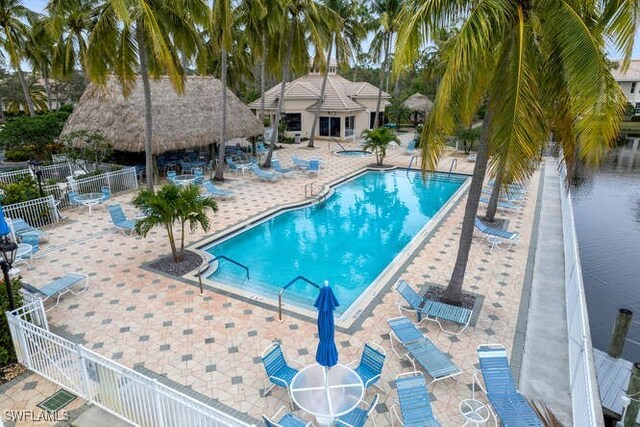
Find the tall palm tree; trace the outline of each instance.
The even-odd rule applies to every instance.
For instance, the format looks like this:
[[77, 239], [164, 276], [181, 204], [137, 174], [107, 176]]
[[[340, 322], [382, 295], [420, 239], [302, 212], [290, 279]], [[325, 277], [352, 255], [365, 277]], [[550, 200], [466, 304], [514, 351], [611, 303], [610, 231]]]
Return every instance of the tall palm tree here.
[[52, 110], [52, 96], [50, 80], [52, 64], [53, 39], [47, 30], [46, 26], [47, 20], [44, 16], [33, 14], [28, 19], [30, 31], [24, 45], [24, 57], [29, 63], [33, 72], [39, 73], [43, 79], [46, 93], [48, 110]]
[[93, 28], [95, 15], [99, 4], [98, 0], [50, 0], [46, 7], [49, 17], [47, 24], [47, 29], [56, 41], [53, 53], [53, 71], [57, 78], [69, 78], [78, 64], [81, 68], [85, 81], [89, 81], [86, 70], [85, 59], [89, 34]]
[[25, 41], [29, 36], [29, 29], [26, 23], [29, 17], [35, 13], [23, 6], [21, 0], [0, 0], [0, 31], [2, 31], [2, 37], [0, 37], [0, 45], [9, 57], [9, 63], [18, 75], [30, 116], [35, 116], [35, 109], [24, 74], [21, 68], [21, 62], [24, 56], [24, 45]]
[[308, 147], [314, 147], [315, 132], [324, 100], [329, 70], [332, 58], [332, 51], [335, 44], [336, 51], [337, 66], [349, 64], [349, 60], [354, 59], [354, 52], [359, 50], [360, 41], [366, 36], [366, 30], [360, 20], [360, 16], [357, 14], [359, 3], [353, 0], [323, 0], [323, 4], [329, 9], [327, 10], [335, 13], [330, 22], [335, 26], [332, 30], [331, 40], [328, 47], [326, 62], [320, 94], [313, 120], [308, 145]]
[[287, 18], [287, 28], [285, 36], [279, 40], [279, 51], [284, 53], [282, 57], [282, 79], [274, 123], [272, 123], [272, 138], [267, 156], [264, 163], [265, 168], [270, 166], [273, 150], [278, 139], [278, 129], [281, 118], [285, 90], [291, 71], [301, 73], [308, 67], [310, 58], [308, 49], [309, 45], [313, 46], [315, 53], [315, 62], [320, 65], [324, 65], [324, 58], [322, 54], [324, 47], [328, 45], [330, 37], [331, 20], [335, 15], [328, 8], [314, 0], [283, 0]]
[[[423, 44], [441, 24], [448, 28], [459, 27], [459, 31], [453, 38], [447, 52], [447, 62], [433, 107], [425, 124], [422, 139], [423, 169], [435, 168], [438, 159], [444, 151], [446, 137], [453, 134], [461, 111], [476, 110], [486, 99], [487, 108], [475, 166], [466, 204], [456, 263], [444, 299], [457, 305], [461, 302], [462, 288], [489, 151], [509, 155], [510, 171], [515, 169], [522, 159], [531, 159], [551, 128], [559, 135], [566, 149], [565, 160], [570, 163], [576, 155], [595, 162], [599, 160], [617, 135], [624, 108], [624, 98], [608, 67], [603, 50], [604, 34], [590, 23], [598, 15], [593, 2], [579, 1], [576, 5], [548, 0], [538, 2], [501, 2], [493, 0], [479, 3], [471, 1], [409, 0], [402, 12], [401, 20], [404, 24], [400, 31], [396, 53], [396, 71], [412, 63]], [[491, 166], [499, 164], [499, 157]]]
[[196, 29], [196, 23], [205, 24], [209, 8], [203, 0], [134, 0], [124, 3], [120, 0], [107, 0], [99, 7], [95, 25], [90, 33], [85, 60], [88, 75], [91, 80], [99, 84], [105, 84], [110, 73], [114, 73], [122, 85], [124, 96], [129, 95], [139, 72], [143, 85], [145, 114], [145, 153], [148, 189], [153, 191], [155, 170], [153, 159], [152, 126], [152, 102], [149, 78], [167, 74], [175, 90], [180, 93], [184, 90], [185, 75], [178, 49], [186, 50], [185, 46], [190, 45], [192, 51], [199, 43], [199, 35]]
[[402, 9], [403, 0], [374, 0], [372, 6], [373, 11], [378, 15], [378, 28], [374, 35], [370, 48], [372, 55], [380, 60], [382, 58], [380, 69], [380, 80], [374, 120], [374, 128], [379, 126], [382, 101], [382, 89], [385, 84], [385, 78], [388, 83], [390, 69], [389, 64], [389, 59], [391, 48], [394, 43], [393, 38], [400, 25], [398, 17]]

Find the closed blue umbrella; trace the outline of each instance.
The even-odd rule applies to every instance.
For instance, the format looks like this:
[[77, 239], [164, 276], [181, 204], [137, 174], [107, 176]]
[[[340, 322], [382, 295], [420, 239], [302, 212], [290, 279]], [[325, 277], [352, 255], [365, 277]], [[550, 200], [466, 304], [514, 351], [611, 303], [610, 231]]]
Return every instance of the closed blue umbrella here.
[[4, 236], [8, 234], [10, 234], [11, 231], [5, 219], [4, 212], [1, 204], [0, 206], [0, 236]]
[[336, 346], [334, 340], [335, 331], [333, 311], [340, 305], [336, 298], [327, 282], [326, 281], [313, 305], [319, 310], [318, 319], [318, 325], [319, 343], [316, 354], [316, 359], [317, 363], [328, 368], [337, 364], [338, 360], [338, 355]]

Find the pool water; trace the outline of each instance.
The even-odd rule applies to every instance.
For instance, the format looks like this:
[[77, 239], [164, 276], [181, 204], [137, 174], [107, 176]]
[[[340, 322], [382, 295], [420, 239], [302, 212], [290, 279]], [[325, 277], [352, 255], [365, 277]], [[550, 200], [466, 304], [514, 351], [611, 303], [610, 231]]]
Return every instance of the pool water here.
[[[333, 194], [325, 202], [283, 212], [224, 240], [203, 248], [212, 255], [224, 255], [249, 267], [251, 277], [247, 281], [243, 270], [224, 260], [220, 261], [219, 268], [207, 278], [251, 293], [276, 299], [282, 286], [300, 275], [319, 285], [326, 280], [330, 282], [339, 301], [338, 314], [344, 313], [352, 304], [442, 207], [462, 185], [468, 177], [459, 175], [428, 174], [424, 182], [419, 172], [402, 170], [384, 172], [372, 171], [361, 174], [337, 186]], [[283, 301], [311, 309], [318, 292], [315, 287], [299, 280], [284, 292]]]
[[336, 151], [335, 154], [339, 156], [348, 157], [366, 157], [374, 155], [372, 154], [374, 153], [368, 151], [362, 150], [342, 150], [340, 151]]

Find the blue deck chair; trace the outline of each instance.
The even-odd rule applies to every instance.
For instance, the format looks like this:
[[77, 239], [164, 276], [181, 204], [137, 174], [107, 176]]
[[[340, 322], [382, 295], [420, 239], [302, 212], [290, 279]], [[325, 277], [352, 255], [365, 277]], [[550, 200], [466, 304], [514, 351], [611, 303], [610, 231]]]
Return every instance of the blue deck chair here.
[[476, 374], [474, 374], [474, 383], [478, 384], [486, 394], [491, 405], [494, 418], [496, 413], [505, 427], [516, 426], [520, 427], [531, 426], [543, 426], [543, 424], [524, 397], [517, 390], [512, 374], [504, 346], [497, 344], [487, 344], [478, 346], [477, 351], [484, 383], [486, 388], [483, 388]]
[[298, 372], [298, 370], [290, 366], [285, 359], [280, 344], [276, 342], [274, 342], [266, 348], [261, 357], [268, 379], [271, 385], [265, 388], [262, 396], [266, 396], [276, 385], [288, 389], [288, 388], [293, 378]]
[[309, 161], [309, 166], [306, 172], [310, 175], [316, 175], [316, 177], [319, 173], [319, 170], [320, 164], [319, 160], [314, 159]]
[[231, 191], [217, 188], [211, 181], [204, 181], [203, 186], [205, 191], [202, 196], [205, 197], [219, 198], [223, 199], [231, 197], [235, 194]]
[[175, 170], [168, 170], [166, 174], [166, 176], [171, 182], [177, 175], [177, 174]]
[[[408, 427], [438, 427], [440, 424], [435, 417], [433, 413], [425, 379], [421, 372], [409, 372], [398, 375], [395, 380], [398, 396], [398, 405], [393, 405], [391, 409], [393, 419], [394, 415], [402, 425]], [[395, 408], [399, 405], [399, 411]]]
[[[498, 200], [498, 205], [497, 203], [498, 208], [503, 209], [515, 211], [519, 211], [522, 207], [522, 206], [512, 202], [508, 201]], [[490, 201], [488, 198], [484, 197], [480, 197], [479, 201], [484, 204], [488, 205]]]
[[[404, 280], [399, 280], [396, 286], [398, 292], [409, 305], [409, 310], [416, 312], [419, 322], [424, 319], [432, 320], [438, 323], [441, 330], [448, 334], [457, 335], [463, 332], [468, 326], [470, 322], [472, 314], [472, 310], [436, 301], [433, 301], [422, 297], [413, 289], [409, 283]], [[445, 320], [460, 325], [460, 329], [455, 332], [447, 331], [442, 325], [441, 320]], [[399, 304], [400, 311], [408, 309]]]
[[33, 227], [27, 223], [24, 219], [20, 218], [6, 218], [8, 224], [13, 230], [17, 238], [24, 241], [24, 236], [27, 232], [32, 235], [37, 235], [38, 241], [42, 241], [48, 237], [48, 233]]
[[[48, 311], [58, 306], [61, 297], [68, 292], [75, 294], [80, 294], [88, 289], [88, 275], [80, 273], [70, 273], [63, 276], [48, 283], [40, 289], [23, 282], [22, 286], [26, 291], [45, 302], [50, 298], [56, 298], [56, 304], [45, 311]], [[75, 290], [72, 288], [79, 284], [84, 284], [84, 286]]]
[[258, 165], [252, 165], [251, 168], [252, 171], [260, 180], [273, 182], [278, 180], [279, 178], [280, 180], [280, 175], [274, 173], [261, 170]]
[[237, 166], [232, 157], [227, 157], [226, 160], [229, 172], [232, 172], [237, 175], [240, 170], [241, 172], [241, 168]]
[[[386, 357], [386, 353], [382, 347], [373, 343], [366, 343], [361, 356], [359, 365], [355, 369], [356, 374], [360, 377], [364, 385], [365, 389], [373, 385], [382, 391], [383, 391], [378, 384], [376, 384], [380, 377]], [[348, 365], [355, 364], [356, 360], [349, 363]]]
[[364, 427], [368, 419], [373, 411], [377, 405], [379, 400], [379, 394], [376, 394], [370, 403], [363, 402], [368, 407], [365, 409], [357, 407], [343, 416], [339, 417], [336, 421], [336, 426], [355, 427]]
[[309, 167], [309, 161], [300, 158], [292, 155], [291, 158], [294, 165], [299, 169], [308, 169]]
[[[521, 193], [507, 192], [501, 191], [499, 199], [501, 200], [515, 202], [523, 201], [526, 197], [526, 193]], [[483, 187], [482, 192], [483, 194], [490, 195], [492, 194], [493, 190], [492, 188]]]
[[103, 186], [101, 189], [101, 191], [103, 195], [103, 201], [104, 201], [108, 200], [111, 196], [111, 191], [109, 187], [107, 186]]
[[278, 173], [286, 177], [291, 176], [291, 175], [294, 171], [295, 170], [284, 168], [283, 169], [278, 159], [272, 159], [272, 165], [274, 170]]
[[82, 205], [79, 199], [78, 200], [79, 193], [76, 191], [69, 191], [67, 194], [69, 201], [70, 206], [75, 207], [81, 206]]
[[486, 225], [477, 217], [475, 219], [475, 228], [479, 231], [484, 234], [484, 239], [488, 236], [495, 236], [503, 239], [511, 243], [512, 246], [516, 242], [520, 235], [518, 232], [510, 232], [506, 230], [490, 227]]
[[293, 414], [289, 412], [284, 413], [278, 420], [278, 418], [281, 412], [286, 411], [286, 409], [283, 405], [276, 413], [273, 417], [269, 417], [263, 414], [263, 420], [265, 423], [266, 427], [311, 427], [314, 425], [310, 422], [307, 422], [297, 417]]
[[394, 318], [386, 320], [391, 328], [391, 348], [398, 357], [402, 357], [395, 348], [393, 344], [394, 339], [402, 343], [407, 351], [404, 355], [411, 361], [416, 371], [415, 362], [417, 361], [426, 371], [432, 378], [431, 383], [447, 378], [453, 377], [461, 374], [460, 369], [430, 340], [418, 329], [414, 323], [404, 316]]
[[[519, 194], [526, 194], [528, 193], [528, 189], [524, 186], [520, 184], [514, 183], [513, 183], [506, 185], [507, 191]], [[493, 187], [495, 184], [495, 180], [489, 180], [488, 183], [488, 187], [494, 188]]]
[[134, 233], [135, 229], [135, 221], [127, 219], [119, 203], [115, 204], [110, 204], [108, 208], [113, 224], [116, 229], [120, 231], [126, 236], [130, 236]]

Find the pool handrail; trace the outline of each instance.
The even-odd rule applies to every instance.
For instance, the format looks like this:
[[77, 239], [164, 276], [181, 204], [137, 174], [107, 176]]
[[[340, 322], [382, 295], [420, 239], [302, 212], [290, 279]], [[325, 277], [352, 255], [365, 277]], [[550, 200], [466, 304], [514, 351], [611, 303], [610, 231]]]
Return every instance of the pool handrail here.
[[342, 151], [347, 151], [343, 145], [335, 138], [330, 138], [328, 141], [328, 148], [330, 151], [331, 147], [330, 149], [331, 142], [338, 144]]
[[194, 277], [198, 277], [200, 288], [201, 295], [203, 292], [203, 286], [201, 277], [203, 273], [207, 271], [210, 267], [212, 263], [218, 260], [222, 259], [230, 262], [242, 268], [246, 271], [246, 280], [249, 280], [250, 276], [248, 267], [226, 256], [222, 255], [218, 255], [207, 261], [206, 263], [202, 264], [194, 276]]
[[278, 299], [279, 308], [278, 313], [278, 321], [283, 323], [282, 308], [282, 296], [285, 290], [297, 281], [302, 280], [315, 287], [320, 291], [321, 287], [307, 278], [301, 275], [300, 275], [295, 278], [282, 287], [279, 292]]

